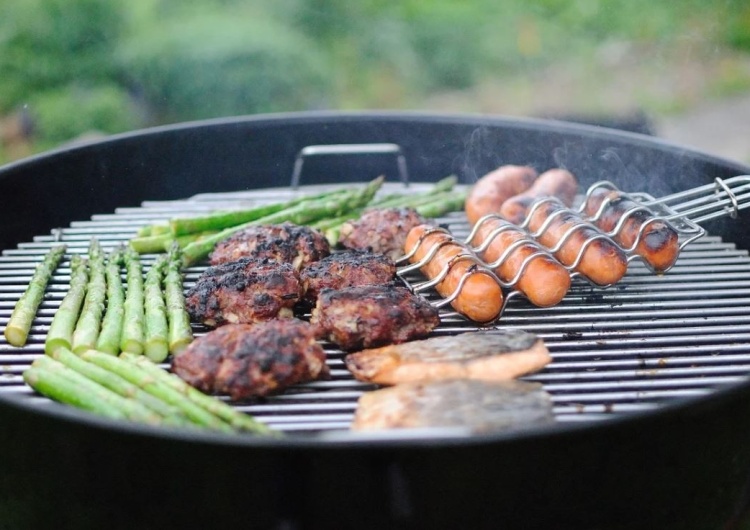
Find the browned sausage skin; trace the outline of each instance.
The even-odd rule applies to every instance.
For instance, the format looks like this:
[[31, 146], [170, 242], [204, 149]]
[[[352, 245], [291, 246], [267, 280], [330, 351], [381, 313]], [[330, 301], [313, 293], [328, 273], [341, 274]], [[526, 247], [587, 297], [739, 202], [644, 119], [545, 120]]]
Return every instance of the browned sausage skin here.
[[[429, 279], [435, 279], [449, 266], [447, 274], [434, 288], [445, 298], [450, 298], [460, 289], [457, 296], [451, 301], [452, 308], [475, 322], [486, 323], [494, 320], [499, 316], [503, 306], [503, 291], [497, 279], [487, 269], [487, 273], [479, 272], [484, 269], [471, 259], [463, 259], [462, 255], [472, 255], [466, 246], [456, 241], [447, 233], [434, 230], [431, 225], [420, 225], [411, 229], [407, 236], [404, 250], [411, 263], [418, 263], [434, 251], [434, 255], [420, 269]], [[466, 274], [470, 274], [462, 284], [462, 279]], [[436, 251], [431, 250], [438, 245]]]
[[474, 247], [485, 262], [490, 265], [504, 282], [512, 282], [517, 278], [514, 288], [524, 294], [528, 300], [536, 306], [546, 307], [558, 304], [569, 290], [571, 281], [569, 271], [547, 253], [540, 253], [540, 247], [523, 230], [496, 216], [486, 216], [477, 223], [471, 237], [470, 244]]
[[556, 197], [569, 207], [573, 205], [578, 189], [578, 183], [576, 177], [570, 172], [564, 169], [556, 168], [545, 171], [536, 179], [531, 187], [524, 192], [507, 199], [499, 210], [501, 216], [512, 223], [519, 225], [526, 219], [528, 207], [536, 200], [543, 197]]
[[[627, 212], [641, 206], [636, 202], [624, 196], [621, 192], [605, 188], [597, 188], [590, 193], [584, 205], [584, 214], [591, 218], [599, 214], [593, 221], [601, 230], [610, 233], [617, 228], [617, 232], [612, 237], [624, 248], [642, 257], [647, 264], [657, 273], [663, 273], [673, 266], [679, 255], [680, 250], [677, 231], [665, 221], [654, 219], [654, 215], [643, 209], [636, 210], [627, 216], [619, 229], [618, 224]], [[599, 212], [606, 199], [607, 203], [600, 214]]]
[[467, 218], [472, 225], [485, 215], [499, 212], [502, 205], [506, 200], [527, 190], [534, 182], [537, 177], [536, 169], [528, 166], [504, 165], [480, 178], [474, 185], [470, 191], [465, 202], [465, 211]]
[[585, 222], [578, 213], [570, 210], [559, 201], [549, 200], [537, 204], [529, 213], [529, 230], [544, 246], [554, 251], [555, 257], [567, 267], [571, 267], [597, 285], [604, 286], [614, 284], [624, 276], [628, 268], [627, 256], [619, 246], [589, 223]]

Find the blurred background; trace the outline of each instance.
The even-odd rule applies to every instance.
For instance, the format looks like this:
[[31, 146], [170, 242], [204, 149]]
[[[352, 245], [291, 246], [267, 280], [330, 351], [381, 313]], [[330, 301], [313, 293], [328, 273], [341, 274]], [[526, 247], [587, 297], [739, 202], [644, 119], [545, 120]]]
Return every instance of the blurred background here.
[[344, 109], [398, 109], [479, 113], [555, 118], [617, 126], [651, 134], [721, 156], [750, 163], [750, 0], [682, 0], [678, 2], [583, 0], [401, 0], [397, 3], [374, 0], [200, 0], [2, 0], [0, 7], [0, 164], [60, 145], [149, 126], [214, 117], [284, 111]]

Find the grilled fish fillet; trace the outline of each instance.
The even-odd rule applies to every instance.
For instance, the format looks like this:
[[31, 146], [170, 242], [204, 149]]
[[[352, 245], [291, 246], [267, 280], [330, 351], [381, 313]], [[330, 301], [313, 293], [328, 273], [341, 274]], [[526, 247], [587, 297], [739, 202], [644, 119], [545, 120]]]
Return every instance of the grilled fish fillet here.
[[346, 366], [358, 380], [385, 385], [414, 382], [424, 382], [458, 378], [464, 378], [489, 381], [509, 380], [539, 370], [552, 361], [544, 342], [534, 335], [520, 330], [492, 330], [467, 332], [456, 336], [444, 336], [359, 351], [348, 355], [345, 359]]
[[399, 385], [366, 393], [360, 397], [351, 429], [360, 431], [396, 428], [460, 427], [475, 433], [506, 430], [516, 430], [523, 427], [553, 423], [554, 419], [550, 397], [540, 384], [520, 381], [507, 381], [493, 382], [455, 379], [429, 383], [416, 383]]

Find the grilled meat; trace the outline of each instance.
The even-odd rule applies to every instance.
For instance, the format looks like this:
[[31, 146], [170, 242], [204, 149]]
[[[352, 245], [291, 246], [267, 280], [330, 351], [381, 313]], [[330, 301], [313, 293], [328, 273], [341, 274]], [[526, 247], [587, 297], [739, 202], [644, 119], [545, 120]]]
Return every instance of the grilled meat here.
[[429, 383], [417, 383], [405, 384], [365, 393], [359, 399], [352, 426], [353, 430], [372, 430], [396, 428], [460, 427], [473, 432], [487, 432], [515, 430], [526, 427], [554, 423], [551, 400], [540, 384], [518, 381], [491, 382], [462, 379], [455, 379]]
[[507, 380], [539, 370], [550, 362], [551, 358], [543, 341], [534, 335], [520, 330], [494, 330], [469, 332], [454, 336], [442, 336], [396, 345], [390, 345], [349, 354], [345, 359], [346, 366], [358, 380], [389, 385], [401, 383], [424, 382], [457, 378], [464, 378], [491, 381]]
[[304, 292], [304, 298], [311, 303], [314, 304], [321, 290], [325, 288], [338, 289], [354, 286], [385, 284], [392, 282], [395, 278], [396, 268], [394, 262], [385, 255], [366, 252], [352, 251], [346, 251], [333, 254], [311, 264], [300, 272], [300, 276]]
[[439, 323], [439, 314], [437, 309], [433, 307], [424, 299], [412, 293], [405, 287], [394, 284], [349, 287], [338, 290], [324, 288], [319, 294], [316, 305], [313, 309], [310, 321], [317, 329], [318, 337], [324, 337], [346, 350], [397, 343], [427, 336]]
[[410, 208], [384, 208], [365, 211], [360, 218], [346, 223], [341, 227], [339, 241], [341, 245], [347, 248], [385, 254], [395, 261], [404, 254], [403, 250], [406, 237], [411, 228], [427, 222], [418, 212]]
[[281, 263], [268, 259], [242, 258], [236, 261], [207, 268], [188, 292], [186, 298], [186, 306], [192, 320], [201, 322], [210, 327], [231, 323], [251, 323], [268, 320], [277, 317], [292, 317], [293, 307], [301, 298], [302, 290], [297, 271], [288, 263]]
[[291, 263], [297, 271], [308, 265], [330, 254], [330, 246], [325, 236], [318, 231], [309, 227], [296, 225], [287, 222], [279, 225], [264, 225], [249, 227], [234, 234], [216, 245], [209, 259], [212, 265], [235, 261], [243, 257], [266, 258], [285, 263]]
[[325, 362], [325, 354], [320, 344], [316, 342], [313, 329], [308, 323], [295, 319], [285, 319], [252, 324], [236, 324], [224, 326], [194, 340], [185, 350], [174, 356], [172, 364], [172, 371], [191, 385], [206, 392], [226, 393], [234, 400], [277, 393], [294, 384], [329, 377], [329, 370]]

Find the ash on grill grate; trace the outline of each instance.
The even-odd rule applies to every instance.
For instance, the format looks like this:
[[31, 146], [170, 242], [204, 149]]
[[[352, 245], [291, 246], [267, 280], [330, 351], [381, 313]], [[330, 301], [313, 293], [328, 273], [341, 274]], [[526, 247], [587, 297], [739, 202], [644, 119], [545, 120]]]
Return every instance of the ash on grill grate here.
[[[744, 380], [750, 370], [750, 332], [745, 324], [750, 324], [750, 258], [747, 252], [714, 236], [705, 236], [686, 247], [671, 271], [658, 277], [637, 261], [630, 264], [626, 278], [606, 291], [577, 280], [562, 303], [552, 308], [535, 308], [519, 297], [510, 301], [496, 327], [525, 329], [543, 337], [554, 360], [546, 369], [525, 379], [541, 382], [551, 395], [558, 421], [591, 421], [650, 409], [672, 400], [704, 394], [722, 386]], [[133, 236], [140, 226], [179, 215], [275, 202], [301, 193], [325, 191], [329, 186], [306, 186], [297, 191], [286, 188], [194, 196], [183, 201], [145, 202], [139, 208], [120, 208], [112, 214], [96, 215], [90, 221], [77, 222], [0, 255], [0, 332], [4, 329], [15, 303], [33, 275], [34, 267], [57, 240], [67, 243], [69, 253], [85, 253], [91, 236], [96, 236], [106, 251]], [[359, 395], [375, 387], [355, 381], [343, 365], [343, 352], [326, 343], [331, 380], [298, 385], [283, 394], [255, 402], [237, 403], [236, 407], [281, 430], [300, 434], [348, 430]], [[43, 342], [53, 314], [66, 292], [70, 272], [68, 260], [63, 262], [53, 277], [25, 348], [11, 348], [0, 335], [2, 362], [0, 393], [16, 395], [42, 407], [48, 400], [35, 396], [20, 376], [36, 357], [43, 355]], [[453, 312], [442, 310], [442, 323], [433, 334], [454, 334], [473, 329], [475, 325]], [[464, 215], [457, 213], [436, 220], [450, 228], [458, 238], [465, 238], [470, 231]], [[190, 287], [205, 267], [192, 267], [186, 270], [185, 288]], [[401, 185], [386, 183], [381, 193], [402, 191]], [[411, 190], [422, 191], [428, 184], [411, 183]], [[142, 257], [146, 268], [153, 262], [153, 256]], [[195, 325], [197, 336], [207, 330]], [[437, 299], [436, 293], [427, 293], [428, 298]]]

